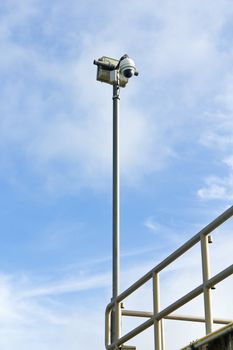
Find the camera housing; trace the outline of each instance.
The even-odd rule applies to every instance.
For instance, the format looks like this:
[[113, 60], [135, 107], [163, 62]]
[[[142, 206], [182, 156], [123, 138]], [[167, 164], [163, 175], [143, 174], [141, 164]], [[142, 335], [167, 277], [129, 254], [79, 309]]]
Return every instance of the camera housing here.
[[[101, 82], [107, 83], [111, 85], [115, 84], [117, 80], [117, 74], [119, 67], [119, 60], [111, 58], [106, 56], [103, 56], [97, 60], [94, 60], [94, 64], [97, 65], [97, 80]], [[120, 74], [118, 83], [120, 87], [125, 87], [128, 81], [128, 80], [124, 75]]]
[[129, 79], [130, 78], [134, 75], [138, 75], [134, 61], [130, 58], [128, 57], [124, 57], [126, 58], [121, 59], [119, 63], [119, 68], [120, 74], [122, 74], [125, 78]]
[[125, 87], [128, 83], [128, 79], [132, 77], [133, 75], [137, 76], [138, 74], [134, 61], [126, 54], [119, 59], [119, 60], [105, 56], [103, 56], [93, 62], [97, 67], [97, 80], [106, 83], [113, 85], [117, 84], [121, 87]]

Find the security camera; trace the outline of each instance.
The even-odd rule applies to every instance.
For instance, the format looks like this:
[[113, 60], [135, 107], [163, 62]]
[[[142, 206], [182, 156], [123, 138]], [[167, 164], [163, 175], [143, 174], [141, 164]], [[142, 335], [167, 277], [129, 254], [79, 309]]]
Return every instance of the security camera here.
[[130, 58], [129, 59], [128, 55], [125, 55], [120, 59], [119, 64], [119, 70], [122, 75], [126, 78], [130, 78], [134, 75], [138, 75], [138, 71], [137, 73], [136, 68], [134, 61]]
[[105, 56], [103, 56], [93, 62], [97, 67], [97, 80], [106, 83], [113, 85], [117, 85], [120, 87], [124, 87], [128, 84], [128, 79], [132, 77], [133, 75], [137, 76], [139, 74], [136, 70], [135, 64], [133, 60], [126, 54], [119, 59], [116, 59]]

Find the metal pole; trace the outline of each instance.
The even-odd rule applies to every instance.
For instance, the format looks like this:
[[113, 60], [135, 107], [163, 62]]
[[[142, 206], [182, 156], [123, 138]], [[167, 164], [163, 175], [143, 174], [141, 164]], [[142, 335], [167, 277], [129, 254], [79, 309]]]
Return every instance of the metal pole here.
[[153, 309], [155, 318], [154, 321], [154, 349], [157, 350], [161, 350], [162, 348], [162, 343], [161, 324], [161, 320], [158, 320], [156, 317], [160, 310], [160, 294], [159, 279], [159, 275], [158, 273], [154, 273], [153, 276]]
[[202, 262], [203, 283], [204, 287], [204, 304], [205, 314], [206, 330], [206, 334], [212, 333], [213, 325], [212, 307], [211, 288], [206, 286], [206, 282], [209, 280], [210, 276], [209, 256], [208, 243], [208, 236], [201, 235], [201, 242]]
[[112, 274], [112, 294], [113, 300], [112, 300], [115, 304], [112, 320], [111, 335], [112, 333], [112, 341], [115, 342], [120, 336], [121, 317], [120, 312], [120, 303], [117, 302], [117, 298], [119, 294], [119, 281], [120, 259], [119, 253], [120, 239], [120, 207], [119, 203], [120, 191], [120, 186], [119, 155], [119, 112], [120, 90], [118, 80], [118, 72], [116, 72], [116, 82], [113, 86], [113, 220], [112, 225], [113, 237]]

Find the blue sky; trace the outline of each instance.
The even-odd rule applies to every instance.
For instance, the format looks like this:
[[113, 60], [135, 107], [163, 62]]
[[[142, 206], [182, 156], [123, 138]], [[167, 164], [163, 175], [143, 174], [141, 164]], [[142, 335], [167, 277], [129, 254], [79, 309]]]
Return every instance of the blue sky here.
[[[103, 348], [104, 309], [111, 297], [111, 166], [112, 88], [96, 81], [96, 68], [92, 61], [104, 55], [119, 58], [126, 52], [135, 60], [140, 75], [131, 80], [126, 89], [121, 89], [121, 246], [122, 290], [144, 273], [233, 203], [233, 65], [232, 32], [233, 3], [229, 1], [168, 1], [119, 1], [115, 4], [105, 0], [101, 2], [89, 1], [2, 0], [0, 6], [0, 166], [1, 204], [0, 287], [0, 348], [7, 350], [18, 348], [34, 350], [51, 350]], [[229, 251], [226, 241], [219, 239], [223, 251]], [[225, 233], [231, 243], [230, 226], [226, 226]], [[192, 258], [189, 262], [194, 270], [198, 270]], [[181, 337], [180, 346], [190, 341]], [[216, 261], [221, 262], [223, 257], [221, 253]], [[170, 299], [166, 291], [163, 299]]]

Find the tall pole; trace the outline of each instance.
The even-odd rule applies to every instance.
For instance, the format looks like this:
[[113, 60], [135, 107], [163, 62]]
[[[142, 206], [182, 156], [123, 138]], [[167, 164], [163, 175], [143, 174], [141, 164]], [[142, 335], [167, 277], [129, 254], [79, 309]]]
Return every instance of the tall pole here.
[[116, 341], [116, 340], [120, 335], [120, 308], [119, 303], [116, 302], [116, 299], [119, 293], [120, 286], [119, 285], [120, 256], [119, 257], [120, 235], [120, 182], [119, 149], [119, 112], [120, 90], [118, 78], [118, 72], [116, 72], [117, 77], [116, 82], [113, 86], [113, 211], [112, 224], [113, 240], [112, 269], [112, 293], [113, 301], [115, 301], [115, 305], [112, 320], [112, 328], [111, 332], [112, 336], [112, 341]]
[[97, 67], [97, 80], [106, 83], [113, 85], [113, 191], [112, 198], [113, 196], [112, 213], [112, 301], [114, 305], [111, 316], [111, 344], [114, 344], [115, 350], [118, 350], [117, 341], [121, 335], [121, 306], [117, 299], [120, 289], [120, 209], [120, 184], [119, 139], [119, 112], [120, 90], [120, 86], [124, 87], [128, 84], [128, 79], [134, 75], [138, 75], [134, 61], [126, 54], [118, 60], [104, 56], [93, 62]]

